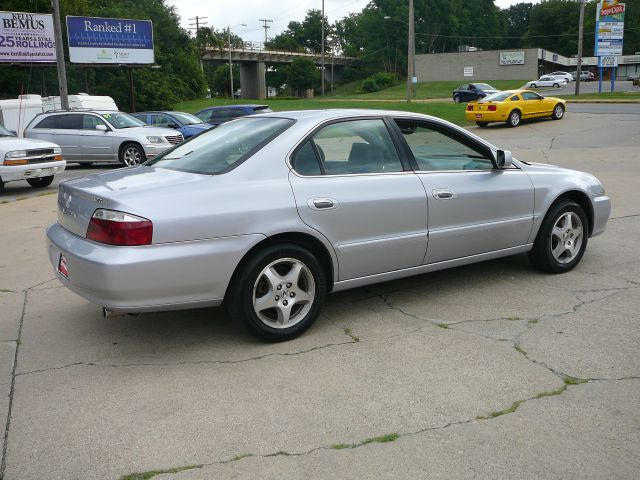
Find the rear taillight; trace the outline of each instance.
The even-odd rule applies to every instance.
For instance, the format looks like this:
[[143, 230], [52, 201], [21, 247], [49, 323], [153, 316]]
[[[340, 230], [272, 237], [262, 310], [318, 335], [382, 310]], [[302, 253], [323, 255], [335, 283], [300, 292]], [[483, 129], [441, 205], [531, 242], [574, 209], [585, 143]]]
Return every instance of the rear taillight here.
[[467, 107], [467, 111], [473, 111], [473, 105], [469, 104]]
[[86, 238], [100, 243], [121, 246], [131, 246], [148, 245], [152, 243], [153, 226], [150, 220], [130, 214], [117, 211], [102, 209], [97, 209], [94, 213], [90, 221], [87, 231]]
[[497, 110], [497, 106], [495, 105], [489, 105], [488, 107], [488, 111], [495, 111]]

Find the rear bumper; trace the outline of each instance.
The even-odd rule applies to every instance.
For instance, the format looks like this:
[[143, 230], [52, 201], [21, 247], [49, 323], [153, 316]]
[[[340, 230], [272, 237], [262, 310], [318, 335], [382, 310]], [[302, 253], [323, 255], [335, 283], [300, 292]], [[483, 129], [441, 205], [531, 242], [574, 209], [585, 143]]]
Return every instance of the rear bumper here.
[[610, 198], [604, 195], [603, 195], [592, 198], [593, 211], [594, 215], [593, 222], [592, 237], [599, 235], [605, 231], [606, 225], [611, 213], [611, 202]]
[[26, 165], [6, 166], [0, 165], [0, 177], [3, 182], [23, 180], [45, 177], [60, 174], [66, 169], [66, 161], [62, 160], [60, 161], [49, 162], [43, 163]]
[[[99, 244], [80, 237], [66, 230], [57, 223], [47, 228], [47, 248], [50, 261], [59, 280], [68, 288], [91, 302], [116, 312], [156, 311], [219, 305], [222, 301], [233, 272], [241, 259], [251, 247], [265, 237], [259, 234], [134, 247], [118, 247]], [[60, 253], [65, 256], [68, 278], [58, 272]]]

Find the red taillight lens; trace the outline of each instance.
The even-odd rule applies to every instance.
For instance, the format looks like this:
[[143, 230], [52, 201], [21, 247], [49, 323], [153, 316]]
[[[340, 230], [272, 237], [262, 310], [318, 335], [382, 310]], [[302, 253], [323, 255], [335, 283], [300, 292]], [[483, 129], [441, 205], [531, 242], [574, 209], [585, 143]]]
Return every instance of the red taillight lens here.
[[469, 104], [467, 107], [467, 111], [473, 111], [473, 105]]
[[497, 106], [495, 105], [489, 105], [488, 107], [488, 111], [495, 111], [497, 110]]
[[121, 246], [131, 246], [148, 245], [152, 243], [153, 226], [151, 221], [147, 219], [126, 213], [122, 212], [103, 209], [97, 209], [94, 213], [90, 221], [87, 231], [86, 238], [100, 243]]

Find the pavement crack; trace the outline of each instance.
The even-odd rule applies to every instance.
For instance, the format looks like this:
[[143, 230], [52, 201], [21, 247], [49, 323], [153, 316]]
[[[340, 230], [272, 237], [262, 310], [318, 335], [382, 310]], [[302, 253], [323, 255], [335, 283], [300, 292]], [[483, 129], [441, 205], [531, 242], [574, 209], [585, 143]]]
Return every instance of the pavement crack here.
[[7, 416], [3, 440], [2, 457], [0, 464], [0, 479], [4, 478], [4, 474], [6, 469], [6, 458], [10, 428], [13, 404], [15, 392], [15, 382], [18, 359], [20, 349], [23, 326], [28, 302], [28, 291], [24, 291], [24, 296], [22, 310], [18, 330], [14, 355], [13, 366], [11, 372], [11, 382], [9, 394], [9, 402], [7, 410]]
[[354, 344], [359, 341], [352, 337], [350, 341], [330, 343], [294, 352], [274, 352], [238, 360], [208, 360], [175, 362], [140, 362], [116, 364], [83, 361], [70, 363], [62, 366], [39, 369], [16, 373], [15, 376], [22, 376], [64, 369], [76, 366], [89, 366], [119, 368], [124, 367], [144, 367], [167, 366], [196, 365], [232, 365], [245, 363], [264, 359], [269, 357], [284, 356], [293, 356], [305, 354], [310, 352], [327, 348]]

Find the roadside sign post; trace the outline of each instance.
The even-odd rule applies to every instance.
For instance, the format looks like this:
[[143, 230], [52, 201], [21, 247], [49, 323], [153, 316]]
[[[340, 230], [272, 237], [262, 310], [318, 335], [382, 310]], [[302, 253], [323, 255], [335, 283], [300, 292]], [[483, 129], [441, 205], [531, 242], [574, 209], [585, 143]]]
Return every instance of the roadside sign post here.
[[625, 3], [619, 3], [618, 0], [604, 0], [597, 5], [596, 12], [595, 47], [595, 56], [598, 57], [599, 83], [598, 91], [602, 94], [602, 80], [604, 68], [611, 68], [611, 92], [614, 92], [615, 86], [615, 78], [617, 71], [617, 56], [622, 55], [623, 49], [624, 21], [625, 7]]

